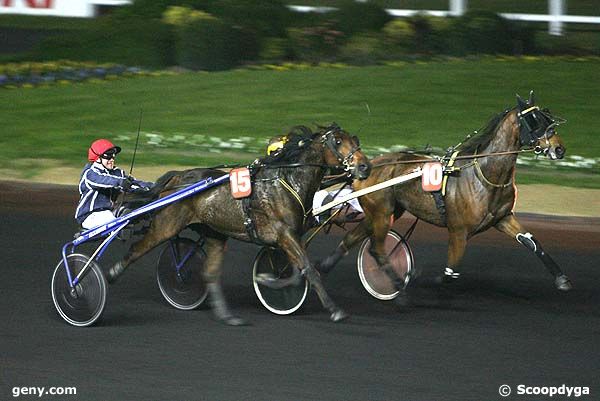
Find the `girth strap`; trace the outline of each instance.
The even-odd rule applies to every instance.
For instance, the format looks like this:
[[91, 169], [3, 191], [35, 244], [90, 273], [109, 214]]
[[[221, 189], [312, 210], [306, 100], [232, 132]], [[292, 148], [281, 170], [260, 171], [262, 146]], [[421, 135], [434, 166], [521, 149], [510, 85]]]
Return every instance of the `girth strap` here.
[[437, 208], [440, 215], [441, 220], [444, 225], [447, 225], [447, 217], [445, 203], [444, 196], [441, 191], [435, 191], [431, 193], [434, 199], [436, 207]]

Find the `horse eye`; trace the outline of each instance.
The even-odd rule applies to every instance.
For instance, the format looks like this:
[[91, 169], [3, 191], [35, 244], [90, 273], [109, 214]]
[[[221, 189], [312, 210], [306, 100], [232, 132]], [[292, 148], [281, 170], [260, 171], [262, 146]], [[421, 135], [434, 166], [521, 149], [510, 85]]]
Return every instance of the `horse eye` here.
[[337, 137], [335, 142], [337, 146], [340, 146], [342, 143], [342, 141], [338, 138]]

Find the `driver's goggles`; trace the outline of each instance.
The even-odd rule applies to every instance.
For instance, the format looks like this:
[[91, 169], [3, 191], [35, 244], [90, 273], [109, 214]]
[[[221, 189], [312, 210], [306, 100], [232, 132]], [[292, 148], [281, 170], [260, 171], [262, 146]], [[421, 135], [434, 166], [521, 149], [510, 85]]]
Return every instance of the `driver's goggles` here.
[[103, 153], [101, 156], [102, 159], [109, 160], [114, 159], [116, 155], [116, 152], [105, 152], [107, 153]]

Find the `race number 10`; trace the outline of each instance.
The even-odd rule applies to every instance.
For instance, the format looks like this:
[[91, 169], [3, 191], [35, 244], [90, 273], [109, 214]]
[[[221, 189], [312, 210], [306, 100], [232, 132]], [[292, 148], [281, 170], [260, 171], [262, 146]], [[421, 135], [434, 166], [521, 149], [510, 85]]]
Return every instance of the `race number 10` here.
[[427, 163], [423, 165], [422, 170], [422, 189], [427, 192], [432, 192], [440, 190], [442, 186], [443, 176], [443, 167], [441, 163], [434, 162], [436, 163]]
[[250, 173], [248, 168], [240, 168], [234, 169], [230, 171], [230, 185], [232, 196], [237, 199], [248, 197], [251, 194], [252, 190]]

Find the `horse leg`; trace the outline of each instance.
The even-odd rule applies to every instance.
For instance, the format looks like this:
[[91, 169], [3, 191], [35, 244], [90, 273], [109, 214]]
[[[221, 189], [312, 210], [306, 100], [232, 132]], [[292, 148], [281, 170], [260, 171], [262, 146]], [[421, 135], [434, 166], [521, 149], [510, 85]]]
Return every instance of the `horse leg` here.
[[513, 214], [511, 214], [500, 221], [495, 226], [498, 230], [515, 239], [538, 256], [544, 264], [548, 271], [554, 276], [556, 288], [562, 291], [568, 291], [572, 289], [572, 285], [568, 277], [564, 274], [556, 263], [549, 254], [546, 253], [539, 242], [535, 239], [533, 235], [524, 229]]
[[108, 272], [107, 279], [109, 283], [114, 283], [130, 264], [164, 241], [178, 234], [186, 225], [186, 220], [179, 216], [175, 216], [165, 209], [162, 213], [160, 213], [155, 216], [149, 229], [142, 239], [133, 244], [124, 258], [111, 267]]
[[466, 232], [462, 231], [449, 231], [449, 241], [447, 262], [447, 266], [442, 277], [440, 279], [441, 283], [451, 283], [456, 281], [460, 276], [460, 272], [457, 271], [457, 267], [462, 259], [466, 250], [467, 238]]
[[207, 285], [212, 311], [216, 319], [228, 325], [237, 326], [248, 324], [245, 320], [235, 316], [231, 311], [224, 296], [221, 285], [221, 278], [222, 264], [225, 250], [226, 238], [215, 236], [207, 236], [205, 244], [206, 259], [205, 268], [203, 275]]
[[330, 312], [330, 319], [335, 322], [341, 321], [349, 315], [336, 305], [334, 303], [327, 293], [324, 287], [318, 272], [311, 264], [305, 249], [297, 239], [288, 230], [280, 236], [278, 243], [280, 247], [286, 254], [292, 266], [300, 270], [303, 276], [308, 280], [310, 284], [315, 290], [324, 308]]
[[414, 285], [428, 287], [451, 283], [455, 282], [460, 276], [460, 272], [457, 271], [457, 267], [463, 258], [466, 248], [467, 238], [466, 232], [461, 230], [459, 231], [449, 231], [449, 237], [447, 262], [444, 274], [432, 277], [425, 277], [421, 276], [411, 281]]
[[348, 254], [349, 250], [353, 248], [357, 244], [361, 242], [371, 234], [372, 230], [372, 225], [365, 219], [357, 225], [350, 231], [349, 231], [338, 245], [334, 252], [321, 261], [315, 264], [315, 268], [321, 273], [327, 274], [333, 269], [342, 258]]
[[371, 238], [371, 244], [369, 252], [375, 260], [379, 269], [383, 271], [389, 278], [398, 292], [398, 296], [394, 300], [396, 304], [403, 306], [407, 306], [409, 302], [405, 288], [409, 277], [399, 277], [392, 265], [385, 247], [385, 243], [392, 221], [387, 214], [379, 214], [373, 218], [373, 226]]

